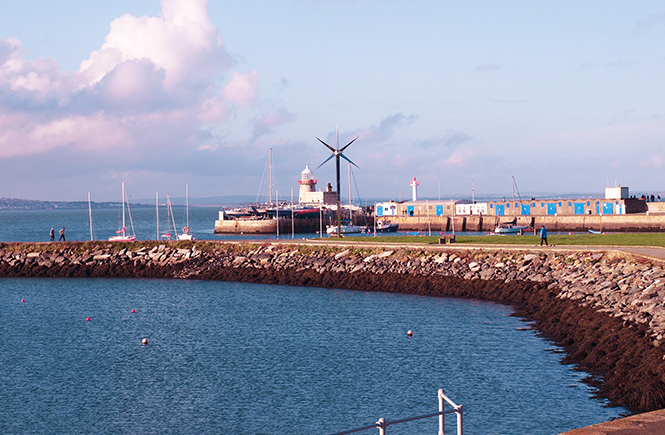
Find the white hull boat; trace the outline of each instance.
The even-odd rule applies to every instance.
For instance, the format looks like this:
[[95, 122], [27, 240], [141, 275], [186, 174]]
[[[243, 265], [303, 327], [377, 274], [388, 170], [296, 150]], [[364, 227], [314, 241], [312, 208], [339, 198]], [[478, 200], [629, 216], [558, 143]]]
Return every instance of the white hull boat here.
[[[361, 226], [348, 224], [342, 224], [341, 227], [341, 234], [359, 233], [364, 232], [366, 228], [365, 226]], [[338, 226], [327, 226], [326, 233], [330, 235], [338, 235]]]
[[[122, 226], [121, 230], [117, 231], [115, 236], [110, 237], [108, 240], [114, 242], [132, 242], [136, 240], [131, 213], [129, 206], [125, 189], [125, 184], [126, 183], [122, 182]], [[125, 202], [126, 204], [132, 230], [131, 236], [127, 232], [125, 222]]]

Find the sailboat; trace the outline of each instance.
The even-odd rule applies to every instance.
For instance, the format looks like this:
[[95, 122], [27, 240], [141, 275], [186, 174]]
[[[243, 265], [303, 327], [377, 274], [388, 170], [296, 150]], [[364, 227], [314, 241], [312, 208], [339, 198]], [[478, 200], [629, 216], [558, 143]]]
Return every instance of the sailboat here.
[[186, 185], [186, 225], [182, 230], [182, 234], [178, 235], [178, 240], [194, 240], [193, 236], [190, 231], [189, 222], [189, 204], [188, 185]]
[[179, 240], [179, 237], [175, 223], [173, 215], [172, 207], [169, 194], [167, 194], [167, 199], [166, 203], [167, 211], [168, 233], [161, 234], [161, 237], [168, 240], [172, 240], [171, 231], [171, 225], [173, 222], [173, 230], [175, 234], [175, 238]]
[[[109, 238], [109, 241], [120, 242], [130, 242], [136, 240], [131, 213], [129, 206], [129, 202], [127, 198], [125, 187], [125, 183], [122, 181], [122, 228], [118, 231], [116, 231], [116, 235]], [[132, 231], [130, 236], [126, 230], [125, 215], [125, 205], [126, 203]]]
[[[516, 189], [514, 176], [511, 176], [512, 180], [513, 211], [514, 216], [512, 221], [508, 223], [498, 224], [495, 228], [494, 233], [499, 234], [519, 234], [523, 230], [528, 229], [528, 226], [521, 226], [517, 225], [517, 207], [515, 201], [515, 191]], [[521, 202], [521, 196], [520, 199]]]

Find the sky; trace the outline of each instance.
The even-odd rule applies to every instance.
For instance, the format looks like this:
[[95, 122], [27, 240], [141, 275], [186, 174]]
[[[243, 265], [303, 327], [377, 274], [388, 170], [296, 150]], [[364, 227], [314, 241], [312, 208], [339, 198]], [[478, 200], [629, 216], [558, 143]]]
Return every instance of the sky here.
[[[133, 198], [154, 198], [156, 191], [182, 197], [187, 183], [191, 197], [267, 195], [267, 160], [272, 148], [274, 187], [282, 200], [297, 196], [300, 173], [308, 164], [321, 188], [336, 181], [334, 159], [317, 168], [331, 154], [316, 138], [335, 146], [338, 128], [340, 147], [358, 137], [344, 154], [355, 163], [353, 198], [410, 198], [410, 180], [420, 180], [419, 198], [469, 195], [511, 195], [513, 175], [521, 192], [542, 194], [588, 193], [602, 195], [606, 185], [628, 186], [632, 193], [665, 193], [665, 4], [661, 1], [578, 1], [318, 0], [161, 0], [119, 0], [107, 2], [25, 0], [3, 3], [0, 13], [0, 197], [51, 200], [87, 200], [88, 191], [94, 201], [119, 201], [122, 180]], [[342, 164], [342, 197], [348, 196], [348, 167]]]

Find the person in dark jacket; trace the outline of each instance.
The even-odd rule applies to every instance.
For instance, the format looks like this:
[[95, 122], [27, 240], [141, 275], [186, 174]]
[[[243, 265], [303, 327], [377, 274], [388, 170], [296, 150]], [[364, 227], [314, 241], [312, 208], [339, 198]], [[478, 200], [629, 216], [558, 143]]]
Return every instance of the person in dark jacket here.
[[542, 246], [544, 241], [546, 246], [550, 246], [548, 245], [547, 236], [547, 231], [545, 227], [543, 226], [542, 226], [540, 231], [540, 235], [541, 241], [540, 246]]
[[50, 241], [54, 241], [55, 239], [55, 232], [53, 226], [50, 231]]

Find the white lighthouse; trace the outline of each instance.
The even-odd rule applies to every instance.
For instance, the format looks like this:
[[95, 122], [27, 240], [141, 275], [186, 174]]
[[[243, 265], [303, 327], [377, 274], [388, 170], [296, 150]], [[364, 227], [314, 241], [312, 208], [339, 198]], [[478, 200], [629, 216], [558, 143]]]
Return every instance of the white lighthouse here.
[[299, 203], [311, 202], [311, 193], [316, 192], [316, 186], [317, 180], [313, 178], [313, 174], [306, 164], [306, 168], [301, 172], [301, 179], [298, 181], [300, 186], [299, 199]]
[[414, 177], [413, 182], [412, 180], [410, 184], [412, 188], [412, 199], [413, 201], [417, 201], [417, 186], [421, 183], [418, 181], [416, 181], [416, 177]]
[[313, 174], [307, 164], [306, 167], [301, 173], [301, 177], [298, 181], [300, 186], [299, 197], [299, 203], [304, 204], [336, 204], [336, 194], [329, 185], [324, 192], [316, 191], [317, 180], [313, 178]]

